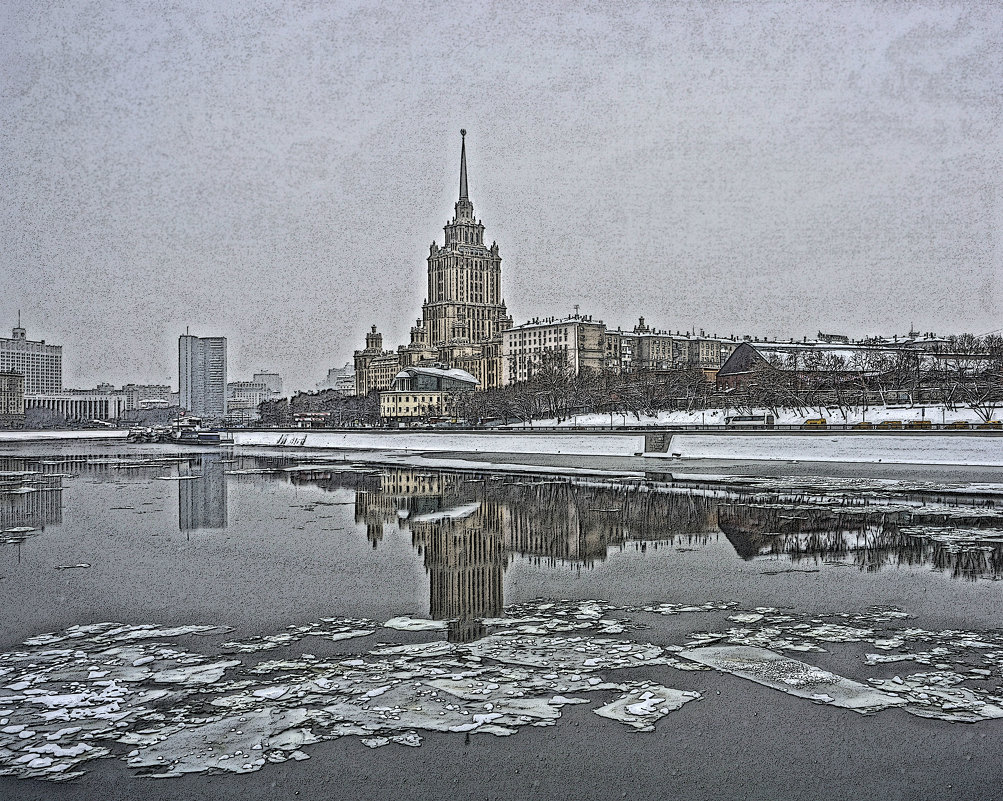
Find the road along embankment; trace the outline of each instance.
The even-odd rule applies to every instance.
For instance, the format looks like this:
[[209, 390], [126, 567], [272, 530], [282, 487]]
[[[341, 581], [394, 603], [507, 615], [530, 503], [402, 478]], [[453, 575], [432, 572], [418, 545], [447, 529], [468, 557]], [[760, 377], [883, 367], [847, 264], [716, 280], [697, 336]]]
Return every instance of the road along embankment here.
[[644, 452], [645, 434], [577, 432], [441, 432], [364, 430], [360, 431], [233, 431], [233, 445], [369, 451], [488, 453], [514, 453], [593, 456], [640, 456]]
[[1003, 437], [994, 432], [966, 432], [959, 434], [912, 432], [870, 434], [866, 433], [806, 433], [730, 434], [666, 433], [660, 438], [649, 434], [645, 455], [685, 459], [867, 463], [888, 463], [936, 465], [1003, 466]]

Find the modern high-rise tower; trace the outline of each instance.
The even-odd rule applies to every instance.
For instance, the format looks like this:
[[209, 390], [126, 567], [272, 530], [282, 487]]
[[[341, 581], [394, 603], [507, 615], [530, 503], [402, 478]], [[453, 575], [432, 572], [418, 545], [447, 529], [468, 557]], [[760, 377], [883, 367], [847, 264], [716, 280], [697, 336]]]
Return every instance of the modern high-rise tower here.
[[226, 337], [199, 337], [185, 334], [179, 337], [179, 405], [193, 415], [213, 420], [221, 420], [226, 416], [227, 352]]

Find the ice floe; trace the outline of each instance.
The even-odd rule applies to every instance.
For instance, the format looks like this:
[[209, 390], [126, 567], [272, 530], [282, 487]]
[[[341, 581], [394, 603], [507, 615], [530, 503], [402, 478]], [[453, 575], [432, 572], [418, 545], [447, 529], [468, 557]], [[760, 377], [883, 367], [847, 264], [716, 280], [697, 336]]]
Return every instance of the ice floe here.
[[372, 621], [363, 619], [326, 618], [303, 626], [289, 626], [286, 631], [274, 635], [256, 636], [241, 640], [227, 642], [222, 645], [225, 650], [236, 653], [251, 653], [271, 650], [284, 646], [290, 646], [309, 636], [321, 638], [333, 642], [367, 636], [373, 633], [379, 625]]
[[446, 630], [448, 625], [446, 621], [439, 621], [402, 616], [390, 619], [384, 623], [384, 627], [397, 630], [419, 632], [428, 631], [442, 631]]
[[905, 705], [902, 698], [765, 649], [747, 646], [711, 646], [681, 651], [679, 655], [723, 672], [729, 673], [795, 696], [867, 714], [892, 706]]
[[[141, 775], [164, 778], [192, 773], [248, 773], [275, 762], [307, 758], [309, 744], [345, 736], [359, 736], [367, 746], [420, 746], [424, 731], [510, 736], [524, 726], [554, 726], [564, 706], [591, 701], [581, 694], [627, 692], [605, 712], [644, 730], [690, 695], [654, 685], [610, 682], [598, 672], [668, 664], [663, 647], [605, 637], [530, 635], [508, 628], [469, 644], [440, 642], [380, 646], [358, 656], [321, 658], [307, 653], [252, 663], [192, 651], [177, 644], [178, 637], [226, 633], [227, 629], [192, 626], [164, 628], [103, 623], [34, 637], [17, 652], [0, 655], [0, 707], [5, 712], [0, 733], [0, 774], [61, 780], [77, 776], [92, 759], [116, 756]], [[251, 654], [306, 636], [368, 635], [374, 628], [359, 628], [366, 620], [329, 618], [276, 635], [220, 643], [218, 650]], [[586, 609], [594, 621], [603, 620], [604, 607], [590, 604]], [[405, 632], [413, 622], [438, 624], [430, 631], [441, 636], [441, 622], [406, 618]]]
[[[940, 721], [970, 723], [1003, 718], [1003, 634], [996, 632], [922, 629], [913, 625], [904, 611], [886, 608], [812, 615], [768, 607], [742, 609], [728, 600], [618, 607], [603, 600], [537, 600], [507, 607], [504, 616], [483, 621], [485, 636], [468, 643], [443, 640], [449, 622], [406, 616], [385, 621], [330, 617], [273, 634], [226, 640], [227, 627], [91, 624], [36, 636], [0, 658], [0, 774], [57, 781], [78, 776], [95, 759], [118, 758], [139, 775], [163, 778], [199, 773], [248, 774], [274, 763], [307, 759], [314, 743], [352, 736], [368, 747], [419, 747], [428, 734], [513, 736], [526, 726], [558, 726], [566, 706], [590, 704], [594, 714], [646, 733], [667, 715], [702, 696], [687, 686], [685, 670], [718, 670], [799, 699], [868, 714], [891, 708]], [[638, 617], [653, 613], [722, 621], [722, 630], [678, 633], [679, 642], [648, 642]], [[369, 637], [378, 632], [399, 632], [397, 642], [374, 643], [351, 652], [319, 656], [292, 647], [308, 637], [338, 641]], [[826, 650], [834, 646], [859, 650], [858, 670], [826, 670]], [[887, 675], [899, 665], [922, 665], [921, 671], [900, 677]], [[788, 652], [813, 653], [809, 662]]]
[[683, 704], [700, 697], [699, 693], [692, 691], [683, 691], [658, 685], [642, 684], [609, 703], [593, 710], [596, 715], [621, 722], [643, 732], [653, 731], [655, 722], [670, 712], [681, 708]]

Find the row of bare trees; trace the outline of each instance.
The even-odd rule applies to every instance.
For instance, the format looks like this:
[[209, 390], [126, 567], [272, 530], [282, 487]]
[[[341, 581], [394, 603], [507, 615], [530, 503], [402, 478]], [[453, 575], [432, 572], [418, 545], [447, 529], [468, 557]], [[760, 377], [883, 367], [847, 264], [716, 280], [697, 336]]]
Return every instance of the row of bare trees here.
[[379, 395], [375, 392], [362, 396], [345, 396], [334, 390], [298, 393], [289, 398], [283, 398], [263, 401], [259, 406], [260, 421], [263, 425], [284, 427], [293, 425], [304, 416], [323, 415], [327, 426], [338, 427], [379, 424]]
[[[622, 373], [611, 369], [586, 369], [576, 373], [564, 365], [559, 355], [543, 361], [529, 380], [508, 386], [466, 393], [457, 398], [456, 417], [470, 423], [491, 421], [520, 422], [542, 419], [568, 420], [584, 414], [610, 414], [610, 422], [625, 423], [665, 410], [733, 409], [737, 412], [765, 409], [778, 414], [783, 408], [809, 413], [830, 410], [847, 417], [850, 409], [897, 403], [943, 405], [949, 409], [970, 405], [984, 420], [992, 419], [1003, 405], [1003, 337], [996, 334], [981, 338], [966, 334], [951, 338], [937, 349], [847, 349], [845, 356], [835, 351], [796, 350], [755, 365], [746, 381], [732, 388], [718, 389], [699, 368]], [[263, 402], [259, 408], [263, 425], [293, 425], [298, 417], [324, 413], [325, 424], [333, 426], [380, 424], [378, 392], [360, 397], [345, 397], [331, 389]]]
[[929, 351], [904, 349], [888, 350], [849, 351], [846, 356], [831, 352], [794, 352], [782, 356], [776, 355], [752, 368], [750, 379], [732, 393], [730, 404], [752, 408], [813, 410], [835, 408], [845, 414], [849, 408], [896, 403], [943, 405], [947, 410], [969, 405], [983, 419], [989, 420], [1003, 404], [1003, 337], [992, 335], [982, 338], [967, 334], [949, 338], [950, 346]]

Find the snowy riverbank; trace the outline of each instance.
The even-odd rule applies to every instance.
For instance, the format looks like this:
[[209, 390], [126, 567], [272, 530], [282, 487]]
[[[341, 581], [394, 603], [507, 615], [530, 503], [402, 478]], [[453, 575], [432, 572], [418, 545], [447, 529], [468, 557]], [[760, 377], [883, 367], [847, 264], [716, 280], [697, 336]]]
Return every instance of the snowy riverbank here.
[[[608, 413], [581, 414], [559, 421], [553, 418], [534, 420], [532, 425], [545, 427], [604, 426], [628, 426], [677, 426], [724, 425], [726, 417], [737, 415], [773, 415], [777, 426], [799, 426], [809, 419], [825, 418], [832, 425], [850, 425], [866, 421], [876, 424], [886, 421], [904, 422], [926, 420], [934, 424], [948, 424], [954, 422], [967, 422], [974, 425], [984, 421], [971, 407], [947, 408], [941, 405], [931, 406], [886, 405], [865, 407], [794, 409], [780, 409], [776, 411], [757, 408], [752, 410], [731, 408], [688, 411], [661, 411], [652, 415], [615, 412], [612, 416]], [[999, 419], [1003, 411], [993, 414], [993, 419]]]

